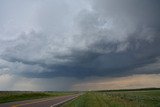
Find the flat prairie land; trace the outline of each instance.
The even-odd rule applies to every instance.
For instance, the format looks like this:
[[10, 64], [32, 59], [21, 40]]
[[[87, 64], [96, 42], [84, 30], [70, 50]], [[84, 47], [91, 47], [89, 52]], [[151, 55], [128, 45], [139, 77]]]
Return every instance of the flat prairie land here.
[[99, 91], [87, 92], [76, 99], [65, 104], [61, 106], [64, 107], [160, 107], [160, 90], [150, 90], [146, 89], [148, 90], [129, 90], [105, 91]]
[[0, 103], [4, 103], [18, 101], [28, 100], [35, 99], [50, 97], [53, 97], [67, 95], [72, 94], [74, 93], [68, 92], [51, 92], [53, 91], [49, 92], [42, 92], [44, 91], [40, 92], [25, 91], [0, 91]]

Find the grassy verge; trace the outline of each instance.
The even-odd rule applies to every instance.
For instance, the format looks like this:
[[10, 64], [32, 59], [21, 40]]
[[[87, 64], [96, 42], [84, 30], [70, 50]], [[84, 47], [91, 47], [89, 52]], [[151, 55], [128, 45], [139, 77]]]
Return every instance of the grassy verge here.
[[65, 92], [30, 92], [26, 91], [28, 92], [18, 91], [1, 91], [0, 94], [0, 103], [4, 103], [8, 102], [19, 101], [26, 100], [35, 99], [48, 97], [52, 97], [66, 95], [72, 94], [73, 93]]
[[144, 90], [140, 91], [126, 91], [106, 92], [105, 91], [101, 92], [88, 92], [85, 94], [74, 100], [63, 105], [63, 107], [160, 107], [160, 90]]

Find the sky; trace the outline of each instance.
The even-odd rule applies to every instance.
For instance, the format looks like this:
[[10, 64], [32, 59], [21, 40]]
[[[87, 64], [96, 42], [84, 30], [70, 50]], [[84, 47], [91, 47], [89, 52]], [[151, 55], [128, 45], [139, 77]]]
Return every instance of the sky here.
[[42, 91], [87, 90], [116, 89], [137, 88], [156, 87], [160, 87], [160, 11], [160, 0], [0, 0], [0, 90], [23, 90]]

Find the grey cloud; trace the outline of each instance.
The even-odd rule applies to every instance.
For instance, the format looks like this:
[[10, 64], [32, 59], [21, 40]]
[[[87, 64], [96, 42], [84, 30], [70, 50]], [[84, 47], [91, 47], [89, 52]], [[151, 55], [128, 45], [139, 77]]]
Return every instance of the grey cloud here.
[[[145, 66], [149, 64], [156, 63], [156, 59], [160, 54], [160, 36], [159, 38], [160, 30], [160, 20], [159, 8], [160, 2], [157, 0], [144, 0], [140, 1], [136, 0], [122, 0], [118, 1], [114, 0], [95, 0], [87, 2], [86, 7], [81, 5], [81, 6], [76, 8], [72, 11], [73, 7], [77, 6], [76, 2], [71, 3], [66, 1], [62, 3], [58, 1], [53, 2], [48, 0], [47, 2], [40, 1], [41, 7], [37, 9], [38, 13], [34, 18], [39, 20], [32, 24], [37, 26], [41, 30], [36, 30], [34, 25], [33, 29], [23, 33], [19, 31], [18, 37], [12, 40], [0, 40], [3, 44], [0, 48], [0, 58], [11, 64], [5, 66], [9, 67], [12, 73], [18, 74], [29, 77], [43, 77], [47, 78], [64, 76], [65, 77], [71, 77], [82, 78], [90, 76], [106, 76], [110, 77], [115, 76], [121, 76], [134, 74], [141, 73], [157, 73], [158, 69], [149, 72], [141, 71], [135, 72], [134, 69]], [[89, 4], [92, 8], [87, 8]], [[17, 71], [14, 69], [18, 67]]]
[[13, 90], [11, 91], [15, 90], [30, 91], [30, 90], [35, 91], [47, 91], [45, 90], [52, 91], [62, 91], [71, 90], [71, 88], [70, 87], [75, 84], [78, 80], [74, 78], [59, 77], [53, 78], [32, 78], [22, 77], [18, 75], [16, 75], [2, 74], [4, 75], [0, 75], [0, 85], [1, 83], [0, 89], [3, 90], [10, 90], [8, 91]]

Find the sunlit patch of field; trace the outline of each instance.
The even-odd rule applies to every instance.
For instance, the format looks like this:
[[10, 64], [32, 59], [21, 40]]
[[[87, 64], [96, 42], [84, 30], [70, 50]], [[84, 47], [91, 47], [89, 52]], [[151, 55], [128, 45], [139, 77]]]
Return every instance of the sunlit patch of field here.
[[139, 90], [135, 91], [110, 91], [92, 92], [87, 92], [83, 95], [78, 98], [63, 105], [63, 107], [160, 107], [160, 90]]

